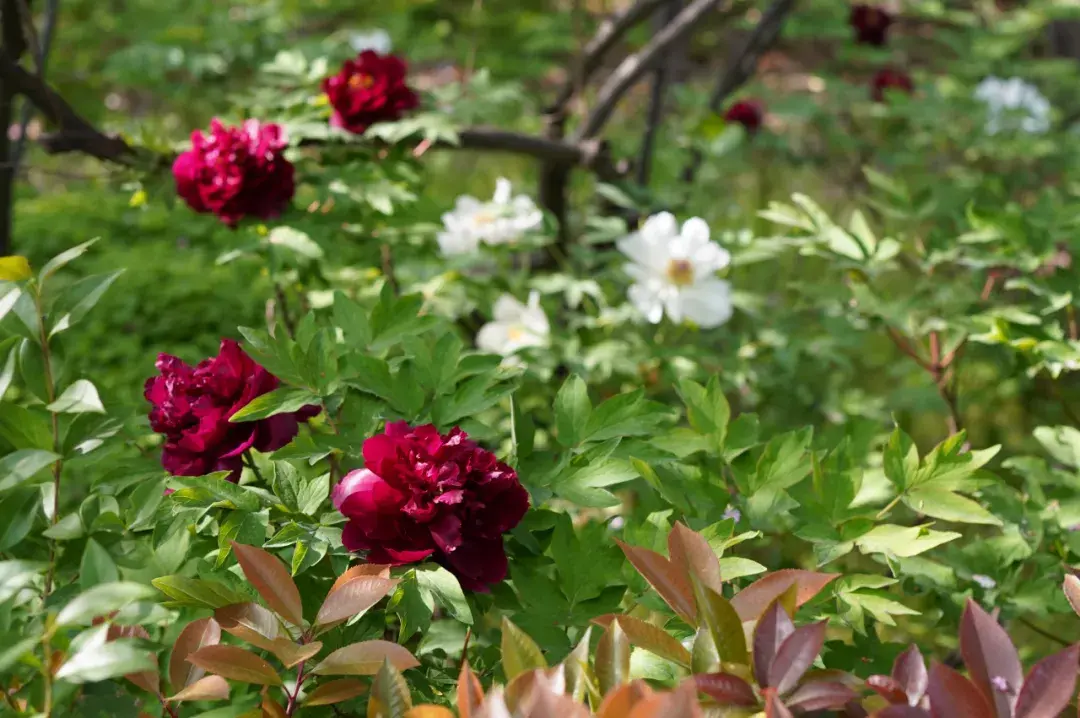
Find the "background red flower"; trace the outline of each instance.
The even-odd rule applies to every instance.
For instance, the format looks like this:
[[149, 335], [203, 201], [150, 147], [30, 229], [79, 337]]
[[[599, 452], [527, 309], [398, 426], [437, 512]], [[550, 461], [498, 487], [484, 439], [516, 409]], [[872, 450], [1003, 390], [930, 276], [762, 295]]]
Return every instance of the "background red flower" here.
[[419, 97], [406, 83], [407, 66], [403, 60], [393, 55], [381, 55], [371, 50], [364, 50], [356, 59], [346, 61], [337, 75], [324, 79], [322, 87], [334, 109], [330, 124], [361, 135], [373, 124], [379, 122], [394, 121], [419, 105]]
[[878, 7], [865, 4], [854, 5], [850, 15], [849, 21], [856, 34], [857, 43], [881, 46], [886, 45], [888, 30], [893, 22], [893, 15]]
[[897, 90], [906, 92], [910, 94], [914, 92], [914, 83], [908, 74], [902, 71], [891, 69], [884, 69], [877, 72], [874, 76], [871, 83], [871, 97], [878, 102], [884, 102], [886, 90]]
[[724, 114], [724, 119], [729, 122], [741, 124], [749, 133], [756, 133], [760, 128], [764, 118], [764, 107], [761, 102], [754, 100], [746, 100], [733, 103]]
[[431, 424], [413, 428], [404, 422], [388, 423], [384, 433], [368, 439], [362, 447], [366, 467], [349, 473], [333, 491], [334, 504], [349, 520], [343, 532], [343, 542], [350, 551], [366, 551], [368, 562], [398, 565], [433, 560], [450, 569], [466, 589], [481, 591], [506, 577], [507, 564], [502, 535], [518, 524], [529, 507], [529, 496], [512, 468], [498, 460], [494, 454], [478, 446], [457, 427], [444, 436]]
[[212, 120], [209, 135], [197, 130], [192, 135], [192, 148], [177, 156], [172, 168], [178, 194], [197, 212], [215, 214], [225, 224], [234, 226], [246, 216], [267, 219], [281, 214], [287, 207], [295, 192], [294, 167], [283, 155], [287, 142], [279, 125], [248, 120], [239, 127], [228, 127], [216, 118]]

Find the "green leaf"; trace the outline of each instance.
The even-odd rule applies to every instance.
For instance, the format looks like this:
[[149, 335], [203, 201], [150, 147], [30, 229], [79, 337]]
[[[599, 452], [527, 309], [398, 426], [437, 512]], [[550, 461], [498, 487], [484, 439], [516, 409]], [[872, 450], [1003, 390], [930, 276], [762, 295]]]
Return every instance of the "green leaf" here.
[[408, 685], [401, 673], [386, 659], [376, 675], [371, 687], [368, 710], [368, 715], [383, 718], [403, 718], [412, 706], [410, 693]]
[[719, 559], [720, 569], [720, 573], [725, 581], [729, 581], [747, 576], [754, 575], [767, 571], [767, 567], [753, 560], [740, 557], [725, 557]]
[[100, 584], [117, 582], [119, 578], [119, 573], [116, 565], [106, 550], [92, 538], [88, 538], [80, 564], [79, 579], [79, 585], [84, 591]]
[[961, 537], [960, 533], [937, 531], [920, 526], [908, 527], [889, 524], [877, 526], [855, 539], [855, 543], [864, 554], [881, 553], [902, 558], [915, 556], [943, 544]]
[[7, 359], [3, 362], [3, 366], [0, 370], [0, 400], [2, 400], [13, 380], [18, 354], [20, 338], [12, 336], [0, 343], [0, 356], [6, 355]]
[[28, 638], [14, 637], [9, 641], [4, 641], [0, 650], [0, 673], [7, 673], [15, 663], [19, 661], [24, 655], [32, 653], [35, 648], [40, 644], [40, 637], [35, 636]]
[[457, 620], [467, 624], [472, 624], [474, 619], [468, 602], [457, 578], [444, 568], [440, 567], [429, 568], [420, 566], [415, 573], [416, 579], [420, 590], [430, 593], [433, 597], [436, 603], [445, 609]]
[[31, 410], [9, 402], [0, 404], [0, 436], [10, 443], [16, 449], [35, 449], [49, 450], [53, 449], [53, 439], [47, 416], [38, 410]]
[[313, 259], [321, 259], [324, 255], [322, 248], [306, 234], [293, 228], [285, 226], [278, 226], [271, 230], [267, 238], [267, 242], [272, 245], [285, 247], [306, 258]]
[[715, 591], [701, 583], [693, 574], [691, 578], [700, 622], [707, 628], [722, 662], [731, 662], [748, 665], [749, 661], [744, 630], [738, 614], [729, 601]]
[[637, 391], [617, 395], [603, 402], [592, 411], [580, 441], [600, 442], [619, 437], [649, 435], [669, 417], [664, 405], [644, 400], [644, 391]]
[[215, 501], [225, 502], [228, 507], [250, 512], [257, 511], [261, 506], [261, 501], [258, 495], [244, 487], [228, 481], [224, 478], [229, 472], [219, 472], [202, 477], [181, 477], [177, 476], [169, 477], [168, 482], [170, 486], [177, 489], [172, 496], [173, 500], [197, 496], [201, 493], [209, 494]]
[[909, 491], [902, 499], [905, 504], [915, 512], [954, 522], [1002, 526], [1003, 522], [976, 502], [953, 492], [928, 486]]
[[[62, 300], [53, 311], [60, 317], [55, 323], [49, 333], [50, 338], [76, 324], [90, 312], [109, 288], [123, 272], [123, 269], [109, 274], [86, 277], [64, 290]], [[65, 305], [71, 305], [69, 310], [64, 311]]]
[[98, 394], [96, 387], [89, 380], [81, 379], [71, 384], [55, 401], [46, 407], [52, 413], [71, 413], [76, 414], [89, 412], [100, 413], [106, 413]]
[[128, 529], [132, 531], [140, 531], [153, 528], [153, 521], [159, 507], [164, 499], [165, 479], [141, 482], [130, 495], [130, 505]]
[[61, 519], [43, 531], [42, 535], [48, 538], [62, 541], [66, 541], [81, 538], [86, 532], [82, 519], [79, 513], [71, 513]]
[[919, 467], [919, 458], [918, 451], [909, 436], [898, 427], [891, 434], [883, 454], [884, 470], [887, 478], [901, 491], [907, 488]]
[[679, 393], [687, 408], [688, 419], [692, 428], [700, 433], [713, 436], [717, 446], [724, 446], [731, 415], [730, 405], [720, 387], [718, 378], [714, 376], [706, 388], [688, 379], [684, 379], [679, 382]]
[[152, 587], [130, 582], [112, 582], [98, 585], [78, 595], [63, 608], [56, 617], [57, 626], [67, 626], [88, 624], [96, 617], [106, 615], [136, 601], [153, 599], [156, 595]]
[[366, 311], [358, 304], [340, 292], [335, 292], [333, 306], [333, 320], [336, 326], [340, 328], [348, 345], [353, 348], [364, 349], [371, 343], [372, 334]]
[[306, 406], [320, 403], [320, 397], [305, 390], [288, 387], [281, 387], [266, 394], [260, 395], [229, 417], [229, 421], [235, 423], [261, 420], [278, 414], [295, 412]]
[[585, 382], [578, 375], [571, 375], [564, 383], [556, 396], [554, 405], [557, 436], [559, 443], [568, 447], [573, 447], [580, 443], [591, 415], [592, 409]]
[[298, 509], [303, 514], [313, 516], [321, 509], [330, 492], [330, 477], [328, 473], [323, 475], [313, 478], [304, 483], [297, 496]]
[[512, 680], [520, 674], [530, 670], [547, 668], [547, 663], [538, 645], [519, 628], [504, 616], [502, 623], [502, 632], [501, 647], [503, 672], [508, 682]]
[[39, 274], [39, 281], [42, 283], [56, 271], [79, 257], [83, 254], [101, 238], [93, 238], [93, 239], [64, 251], [54, 257], [47, 262], [41, 270]]
[[11, 598], [15, 593], [32, 584], [39, 576], [43, 574], [46, 566], [43, 562], [35, 562], [19, 560], [0, 561], [0, 602], [4, 602]]
[[38, 449], [22, 449], [13, 452], [0, 459], [0, 491], [6, 491], [26, 481], [62, 457], [52, 452]]
[[35, 487], [24, 486], [14, 490], [5, 496], [0, 503], [0, 551], [6, 551], [21, 542], [29, 532], [38, 514], [38, 509], [41, 504], [41, 495], [39, 490]]
[[160, 591], [170, 598], [172, 606], [187, 606], [216, 609], [232, 604], [248, 602], [252, 600], [249, 595], [236, 591], [222, 583], [208, 580], [190, 578], [177, 575], [171, 575], [154, 579], [151, 583]]
[[776, 491], [788, 488], [798, 483], [810, 473], [812, 466], [810, 455], [808, 451], [812, 435], [812, 428], [806, 428], [777, 436], [768, 442], [761, 457], [758, 462], [752, 486], [752, 493], [765, 489]]
[[[98, 643], [94, 641], [87, 644], [57, 669], [56, 679], [72, 683], [98, 682], [129, 674], [154, 670], [157, 666], [151, 653], [140, 647], [135, 641], [128, 639], [118, 639], [113, 641]], [[107, 631], [107, 625], [99, 628]]]

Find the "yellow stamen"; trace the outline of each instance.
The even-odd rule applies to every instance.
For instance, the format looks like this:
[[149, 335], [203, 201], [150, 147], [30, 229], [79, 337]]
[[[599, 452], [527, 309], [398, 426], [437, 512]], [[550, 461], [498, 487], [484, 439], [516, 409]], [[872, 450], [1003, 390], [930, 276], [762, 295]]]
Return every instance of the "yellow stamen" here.
[[688, 260], [682, 259], [671, 259], [667, 269], [667, 276], [672, 283], [678, 286], [687, 286], [694, 283], [694, 273], [692, 264]]
[[357, 74], [351, 76], [348, 81], [348, 84], [351, 89], [366, 89], [371, 87], [374, 83], [373, 79], [370, 75], [364, 74]]

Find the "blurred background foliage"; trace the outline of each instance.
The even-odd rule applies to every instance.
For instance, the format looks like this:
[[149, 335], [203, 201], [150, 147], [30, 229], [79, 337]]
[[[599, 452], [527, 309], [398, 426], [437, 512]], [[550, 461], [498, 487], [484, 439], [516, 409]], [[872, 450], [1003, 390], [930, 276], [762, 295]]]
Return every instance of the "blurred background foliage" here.
[[[774, 231], [756, 212], [796, 191], [812, 196], [831, 214], [842, 217], [873, 192], [860, 170], [866, 164], [908, 182], [911, 202], [904, 212], [881, 212], [879, 232], [916, 235], [929, 246], [946, 247], [967, 230], [971, 211], [1013, 212], [1033, 246], [1072, 242], [1070, 218], [1080, 217], [1079, 188], [1068, 176], [1078, 148], [1064, 132], [1041, 138], [971, 138], [980, 123], [969, 89], [988, 73], [1020, 74], [1038, 82], [1055, 107], [1055, 121], [1067, 129], [1080, 109], [1074, 90], [1077, 59], [1058, 56], [1049, 22], [1073, 15], [1071, 3], [920, 0], [895, 4], [903, 14], [886, 49], [851, 44], [847, 2], [804, 0], [742, 94], [763, 99], [769, 110], [765, 131], [753, 143], [734, 141], [707, 108], [709, 92], [726, 59], [766, 5], [753, 2], [734, 28], [717, 19], [681, 51], [667, 121], [661, 126], [651, 194], [637, 198], [649, 209], [674, 206], [707, 219], [715, 232]], [[392, 0], [375, 4], [342, 0], [288, 1], [64, 0], [47, 77], [78, 110], [100, 126], [158, 146], [180, 143], [226, 107], [250, 107], [258, 70], [267, 63], [325, 56], [331, 66], [353, 53], [352, 34], [384, 28], [411, 65], [414, 82], [421, 90], [480, 92], [474, 105], [458, 100], [455, 111], [477, 122], [537, 131], [542, 108], [571, 69], [571, 58], [621, 0]], [[171, 201], [170, 177], [143, 186], [117, 170], [74, 154], [50, 157], [31, 149], [17, 192], [15, 249], [36, 263], [91, 236], [104, 238], [79, 271], [128, 270], [66, 352], [90, 363], [109, 402], [137, 406], [152, 356], [161, 350], [193, 360], [212, 352], [220, 336], [262, 321], [268, 284], [258, 265], [241, 261], [215, 266], [215, 259], [241, 241], [240, 235]], [[727, 341], [740, 347], [738, 366], [718, 367], [732, 376], [753, 376], [746, 402], [778, 429], [861, 416], [881, 420], [892, 412], [923, 446], [944, 435], [941, 401], [920, 368], [905, 359], [882, 332], [855, 332], [843, 312], [850, 295], [843, 276], [814, 258], [788, 256], [777, 262], [746, 262], [732, 275], [741, 301]], [[1032, 426], [1066, 420], [1062, 400], [1043, 379], [1018, 372], [1019, 357], [991, 347], [971, 346], [959, 378], [966, 429], [977, 447], [1002, 442], [1013, 450], [1032, 448]], [[486, 197], [496, 176], [508, 176], [524, 191], [535, 193], [538, 167], [531, 161], [500, 155], [445, 153], [427, 157], [422, 195], [411, 216], [434, 222], [462, 191]], [[368, 238], [347, 229], [356, 218], [312, 200], [309, 232], [344, 265], [378, 267]], [[616, 157], [633, 157], [642, 134], [648, 91], [644, 82], [627, 97], [607, 133]], [[915, 77], [917, 96], [897, 99], [888, 117], [868, 99], [867, 78], [884, 64], [904, 65]], [[584, 210], [595, 197], [593, 179], [581, 172], [574, 177], [576, 232], [585, 232]], [[677, 181], [690, 146], [704, 150], [706, 162], [691, 187]], [[949, 281], [978, 295], [984, 275], [973, 272]], [[624, 42], [638, 47], [650, 36], [646, 25], [629, 34]], [[1066, 376], [1064, 405], [1078, 393]], [[308, 200], [300, 193], [293, 214], [302, 213]], [[1039, 226], [1039, 216], [1054, 217], [1053, 226]]]

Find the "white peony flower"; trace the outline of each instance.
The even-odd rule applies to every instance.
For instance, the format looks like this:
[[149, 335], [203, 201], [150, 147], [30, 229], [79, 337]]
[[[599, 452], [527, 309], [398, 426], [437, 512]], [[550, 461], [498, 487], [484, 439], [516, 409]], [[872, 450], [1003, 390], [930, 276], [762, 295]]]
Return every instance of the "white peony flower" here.
[[491, 245], [512, 244], [520, 240], [526, 233], [540, 227], [544, 216], [529, 196], [522, 195], [513, 198], [511, 184], [506, 178], [499, 178], [493, 200], [485, 202], [470, 196], [459, 197], [454, 210], [443, 215], [444, 230], [438, 234], [437, 239], [443, 255], [465, 254], [475, 252], [481, 243]]
[[532, 291], [529, 296], [528, 304], [523, 304], [511, 295], [504, 294], [496, 301], [493, 311], [493, 321], [484, 325], [477, 334], [477, 347], [485, 352], [509, 356], [525, 348], [544, 346], [548, 344], [550, 329], [549, 321], [541, 306], [538, 292]]
[[1004, 130], [1019, 129], [1027, 133], [1044, 133], [1050, 129], [1050, 117], [1051, 105], [1035, 86], [1015, 77], [1007, 80], [991, 76], [983, 80], [975, 89], [975, 98], [986, 104], [988, 115], [985, 131], [992, 135]]
[[717, 327], [729, 320], [733, 312], [729, 283], [715, 277], [715, 273], [729, 264], [730, 254], [711, 240], [709, 226], [701, 218], [691, 218], [682, 225], [681, 233], [673, 215], [665, 212], [650, 217], [639, 231], [618, 241], [617, 246], [632, 262], [624, 268], [634, 281], [628, 292], [628, 299], [650, 323], [659, 323], [665, 314], [674, 322], [679, 323], [687, 319], [704, 328]]
[[382, 29], [373, 29], [369, 30], [352, 32], [349, 36], [349, 43], [353, 50], [358, 53], [368, 50], [372, 50], [381, 55], [384, 55], [390, 52], [392, 48], [392, 40], [388, 32]]

